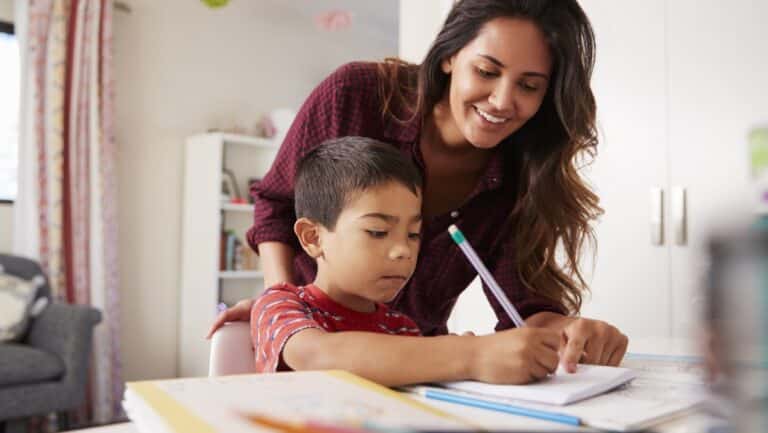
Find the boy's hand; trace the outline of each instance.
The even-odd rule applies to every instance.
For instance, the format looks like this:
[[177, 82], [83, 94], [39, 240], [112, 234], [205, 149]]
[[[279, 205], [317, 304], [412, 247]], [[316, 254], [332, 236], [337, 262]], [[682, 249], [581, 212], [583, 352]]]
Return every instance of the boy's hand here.
[[507, 330], [488, 335], [477, 337], [476, 355], [471, 370], [472, 379], [484, 382], [504, 384], [522, 384], [541, 379], [556, 370], [559, 362], [558, 350], [560, 342], [560, 333], [548, 329], [527, 327], [525, 328]]

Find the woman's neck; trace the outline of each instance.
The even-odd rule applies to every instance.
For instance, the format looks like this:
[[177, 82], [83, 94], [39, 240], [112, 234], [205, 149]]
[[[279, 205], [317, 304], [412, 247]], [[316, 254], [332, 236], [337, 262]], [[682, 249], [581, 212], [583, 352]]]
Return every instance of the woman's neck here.
[[494, 150], [479, 149], [473, 146], [464, 136], [452, 120], [450, 110], [445, 104], [440, 103], [435, 106], [432, 115], [424, 119], [420, 140], [420, 147], [428, 170], [436, 170], [440, 172], [449, 171], [459, 175], [474, 175], [484, 172]]

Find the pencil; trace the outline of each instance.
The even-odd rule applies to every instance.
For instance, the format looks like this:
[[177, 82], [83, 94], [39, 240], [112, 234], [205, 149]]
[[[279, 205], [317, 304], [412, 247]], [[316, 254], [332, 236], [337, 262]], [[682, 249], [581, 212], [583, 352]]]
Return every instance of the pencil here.
[[453, 224], [449, 226], [448, 230], [454, 242], [456, 243], [491, 291], [500, 304], [517, 328], [523, 328], [525, 324], [522, 318], [501, 288], [462, 233], [457, 226]]
[[282, 433], [368, 433], [364, 430], [355, 428], [332, 425], [314, 421], [298, 422], [291, 422], [278, 419], [273, 417], [260, 414], [246, 414], [245, 416], [251, 423], [278, 431]]
[[549, 421], [576, 426], [580, 426], [580, 418], [576, 416], [543, 410], [524, 407], [511, 404], [487, 400], [482, 398], [470, 396], [446, 390], [428, 387], [424, 387], [421, 391], [426, 398], [468, 406], [486, 409], [521, 416]]

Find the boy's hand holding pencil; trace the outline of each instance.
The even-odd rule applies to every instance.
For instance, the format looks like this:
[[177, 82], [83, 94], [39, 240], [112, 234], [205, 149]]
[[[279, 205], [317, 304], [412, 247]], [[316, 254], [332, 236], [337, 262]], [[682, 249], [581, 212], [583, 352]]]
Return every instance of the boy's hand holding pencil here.
[[559, 362], [558, 350], [560, 343], [560, 334], [556, 331], [543, 328], [526, 327], [521, 329], [512, 329], [474, 338], [476, 346], [475, 357], [470, 375], [475, 380], [489, 383], [508, 384], [524, 384], [542, 379], [556, 370]]

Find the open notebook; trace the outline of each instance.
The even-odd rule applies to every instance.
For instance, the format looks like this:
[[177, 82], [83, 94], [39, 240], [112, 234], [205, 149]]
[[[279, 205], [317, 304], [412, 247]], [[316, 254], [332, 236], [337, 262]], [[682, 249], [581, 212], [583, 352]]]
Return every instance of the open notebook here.
[[[695, 408], [707, 399], [707, 389], [703, 379], [703, 367], [699, 358], [628, 354], [622, 365], [629, 368], [614, 369], [609, 367], [579, 366], [579, 376], [555, 376], [548, 381], [522, 386], [502, 386], [468, 382], [444, 384], [454, 388], [449, 390], [439, 388], [451, 398], [436, 398], [444, 402], [455, 403], [555, 421], [564, 417], [577, 417], [583, 425], [615, 431], [628, 431], [646, 428], [667, 419], [677, 417]], [[604, 387], [611, 387], [613, 378], [619, 381], [627, 370], [638, 377], [626, 385], [607, 393]], [[591, 393], [592, 397], [564, 405], [553, 402], [579, 398]], [[412, 392], [426, 396], [430, 387], [413, 387]], [[548, 416], [534, 416], [531, 411], [537, 411]]]
[[615, 388], [628, 382], [636, 377], [636, 372], [627, 368], [588, 365], [579, 365], [576, 373], [570, 374], [559, 368], [556, 373], [541, 381], [524, 385], [496, 385], [473, 381], [443, 382], [442, 386], [451, 389], [459, 390], [485, 396], [557, 405], [564, 405], [595, 396]]

